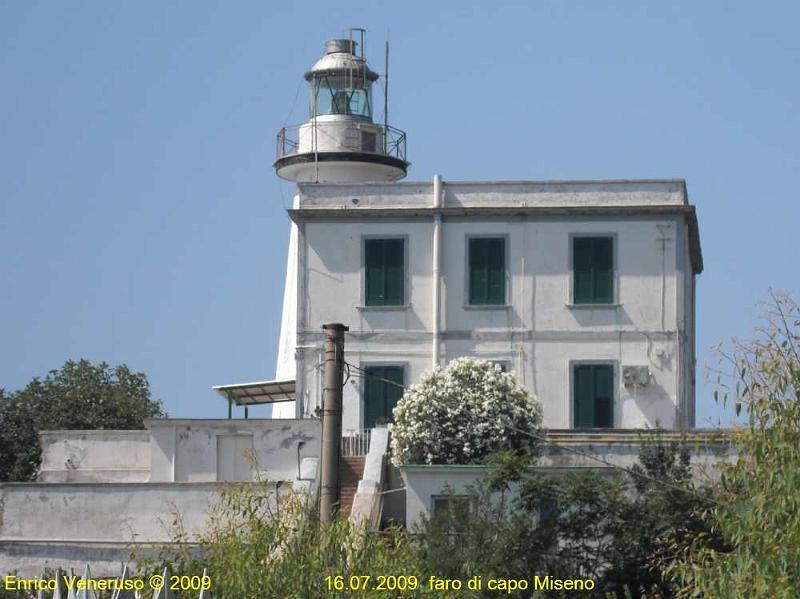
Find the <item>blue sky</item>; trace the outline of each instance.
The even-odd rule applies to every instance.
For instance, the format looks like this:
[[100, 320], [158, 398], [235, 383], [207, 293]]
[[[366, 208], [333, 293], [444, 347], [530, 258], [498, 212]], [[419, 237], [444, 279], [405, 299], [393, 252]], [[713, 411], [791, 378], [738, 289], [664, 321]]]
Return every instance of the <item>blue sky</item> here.
[[[275, 134], [282, 125], [303, 121], [307, 93], [301, 75], [321, 53], [324, 41], [352, 25], [369, 29], [367, 54], [378, 71], [387, 31], [391, 41], [391, 122], [409, 133], [410, 180], [429, 180], [435, 172], [450, 180], [533, 179], [685, 178], [698, 212], [706, 269], [698, 281], [698, 349], [701, 364], [714, 360], [709, 347], [750, 330], [771, 285], [800, 297], [796, 232], [800, 217], [797, 176], [800, 171], [800, 42], [796, 32], [800, 9], [798, 2], [528, 1], [524, 2], [169, 2], [0, 2], [0, 387], [13, 390], [71, 358], [126, 364], [149, 375], [154, 393], [173, 416], [223, 417], [226, 409], [210, 386], [273, 377], [288, 233], [285, 211], [293, 188], [273, 174]], [[711, 387], [699, 387], [698, 426], [730, 418], [711, 399]]]

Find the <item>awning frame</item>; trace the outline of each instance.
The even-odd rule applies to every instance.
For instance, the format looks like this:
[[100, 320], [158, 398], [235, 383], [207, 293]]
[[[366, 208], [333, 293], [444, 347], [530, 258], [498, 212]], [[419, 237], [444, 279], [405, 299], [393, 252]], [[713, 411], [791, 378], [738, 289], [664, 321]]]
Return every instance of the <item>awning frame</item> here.
[[248, 418], [248, 407], [254, 405], [260, 405], [284, 402], [295, 401], [296, 383], [295, 379], [287, 379], [214, 386], [211, 388], [228, 401], [228, 418], [232, 418], [232, 408], [234, 404], [245, 408], [245, 418]]

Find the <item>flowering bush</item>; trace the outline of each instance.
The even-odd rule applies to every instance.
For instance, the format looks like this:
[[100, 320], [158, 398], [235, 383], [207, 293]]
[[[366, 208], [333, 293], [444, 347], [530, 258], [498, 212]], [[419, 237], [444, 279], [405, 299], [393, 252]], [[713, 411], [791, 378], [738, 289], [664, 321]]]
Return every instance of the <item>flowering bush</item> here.
[[394, 464], [479, 464], [491, 454], [501, 450], [533, 451], [538, 442], [524, 431], [536, 432], [540, 424], [542, 413], [541, 403], [518, 383], [514, 375], [502, 372], [498, 366], [485, 361], [464, 357], [452, 361], [445, 369], [438, 368], [426, 374], [419, 383], [409, 389], [394, 409], [395, 424], [392, 430], [392, 451]]

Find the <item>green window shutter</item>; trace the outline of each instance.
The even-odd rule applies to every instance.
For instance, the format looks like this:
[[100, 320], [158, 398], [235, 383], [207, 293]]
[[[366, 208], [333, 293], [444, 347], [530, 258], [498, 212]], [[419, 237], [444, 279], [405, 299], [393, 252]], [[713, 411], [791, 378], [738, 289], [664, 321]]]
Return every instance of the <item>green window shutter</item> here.
[[364, 387], [364, 428], [371, 428], [378, 424], [393, 422], [392, 410], [403, 395], [404, 389], [401, 387], [386, 381], [390, 381], [404, 386], [404, 368], [400, 366], [372, 366], [365, 368]]
[[372, 428], [381, 416], [383, 409], [383, 389], [384, 383], [378, 379], [383, 378], [383, 367], [369, 367], [365, 369], [364, 386], [364, 428]]
[[591, 238], [581, 237], [577, 237], [573, 239], [573, 263], [574, 281], [573, 286], [574, 296], [573, 300], [575, 304], [583, 304], [592, 303], [593, 293], [591, 263], [591, 257], [592, 249]]
[[582, 364], [573, 367], [574, 419], [574, 428], [613, 428], [613, 401], [614, 395], [613, 372], [613, 366], [606, 364]]
[[609, 428], [613, 427], [613, 367], [609, 365], [596, 365], [594, 368], [594, 422], [593, 426], [597, 428]]
[[468, 249], [469, 277], [469, 305], [505, 305], [505, 238], [473, 238], [469, 240]]
[[578, 304], [605, 304], [613, 302], [613, 237], [574, 237], [573, 242], [573, 303]]
[[394, 422], [393, 410], [404, 394], [404, 368], [401, 366], [388, 366], [384, 368], [384, 378], [397, 384], [384, 383], [385, 387], [385, 417], [387, 422]]
[[497, 305], [501, 305], [505, 304], [505, 239], [501, 238], [487, 240], [487, 279], [488, 283], [487, 296], [489, 304]]
[[591, 428], [593, 425], [593, 396], [594, 390], [592, 365], [575, 365], [574, 370], [574, 424], [575, 428]]
[[469, 305], [478, 305], [487, 303], [487, 296], [486, 291], [488, 282], [487, 279], [487, 269], [486, 260], [485, 239], [476, 238], [469, 240], [468, 258], [469, 262]]
[[599, 237], [593, 239], [594, 245], [593, 251], [594, 265], [593, 273], [594, 303], [613, 303], [613, 239], [610, 237]]
[[389, 239], [384, 242], [386, 272], [385, 279], [385, 305], [402, 305], [404, 301], [404, 239]]
[[385, 278], [383, 264], [383, 240], [371, 240], [365, 240], [365, 284], [366, 288], [365, 297], [365, 301], [366, 305], [383, 305], [384, 299]]
[[367, 239], [364, 246], [365, 258], [365, 303], [369, 306], [385, 306], [402, 305], [404, 301], [404, 278], [405, 274], [404, 261], [404, 239]]

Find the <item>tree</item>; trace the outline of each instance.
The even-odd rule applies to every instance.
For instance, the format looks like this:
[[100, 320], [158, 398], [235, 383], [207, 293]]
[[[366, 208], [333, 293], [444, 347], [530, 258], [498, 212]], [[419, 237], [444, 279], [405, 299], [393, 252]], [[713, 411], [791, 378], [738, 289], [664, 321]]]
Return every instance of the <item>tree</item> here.
[[504, 450], [520, 450], [532, 452], [538, 443], [535, 434], [541, 422], [542, 412], [541, 403], [519, 384], [513, 374], [503, 373], [497, 365], [463, 356], [453, 361], [445, 368], [436, 368], [408, 390], [394, 409], [395, 424], [392, 431], [392, 449], [394, 462], [398, 465], [410, 463], [426, 463], [469, 464], [480, 463], [493, 453]]
[[60, 429], [139, 429], [144, 427], [144, 418], [164, 416], [161, 401], [151, 400], [149, 384], [145, 374], [132, 372], [125, 364], [113, 367], [103, 362], [96, 365], [86, 360], [66, 362], [60, 369], [50, 371], [44, 379], [35, 378], [23, 389], [10, 393], [0, 393], [0, 481], [22, 481], [34, 479], [41, 459], [38, 431]]
[[723, 394], [717, 396], [724, 404], [732, 398], [738, 414], [743, 410], [747, 418], [746, 425], [733, 436], [733, 443], [739, 454], [736, 461], [723, 467], [717, 494], [719, 502], [706, 515], [709, 524], [725, 541], [723, 547], [710, 543], [705, 535], [696, 534], [673, 546], [679, 557], [667, 568], [684, 597], [719, 596], [737, 597], [766, 596], [780, 598], [797, 597], [797, 576], [800, 571], [800, 310], [796, 302], [785, 294], [772, 294], [772, 304], [750, 343], [734, 340], [733, 351], [721, 354], [735, 372], [731, 377], [718, 379]]
[[618, 469], [553, 475], [537, 469], [535, 458], [515, 452], [501, 452], [489, 458], [487, 472], [465, 496], [450, 495], [446, 509], [425, 521], [418, 535], [419, 562], [428, 564], [431, 570], [452, 578], [527, 578], [547, 574], [557, 578], [591, 577], [596, 584], [589, 596], [640, 597], [672, 597], [672, 584], [654, 564], [653, 557], [661, 547], [659, 539], [686, 530], [710, 532], [698, 513], [712, 506], [709, 488], [695, 486], [691, 479], [688, 449], [680, 442], [663, 440], [658, 431], [642, 437], [638, 464], [629, 470]]
[[709, 483], [699, 483], [692, 479], [688, 446], [682, 443], [661, 440], [659, 430], [642, 436], [638, 463], [629, 470], [624, 498], [619, 502], [616, 522], [610, 531], [613, 538], [607, 559], [609, 566], [603, 573], [604, 588], [620, 596], [628, 588], [633, 596], [660, 597], [671, 597], [674, 593], [672, 581], [664, 575], [662, 564], [663, 538], [678, 538], [701, 534], [711, 543], [721, 546], [721, 541], [701, 515], [714, 506], [715, 490]]

